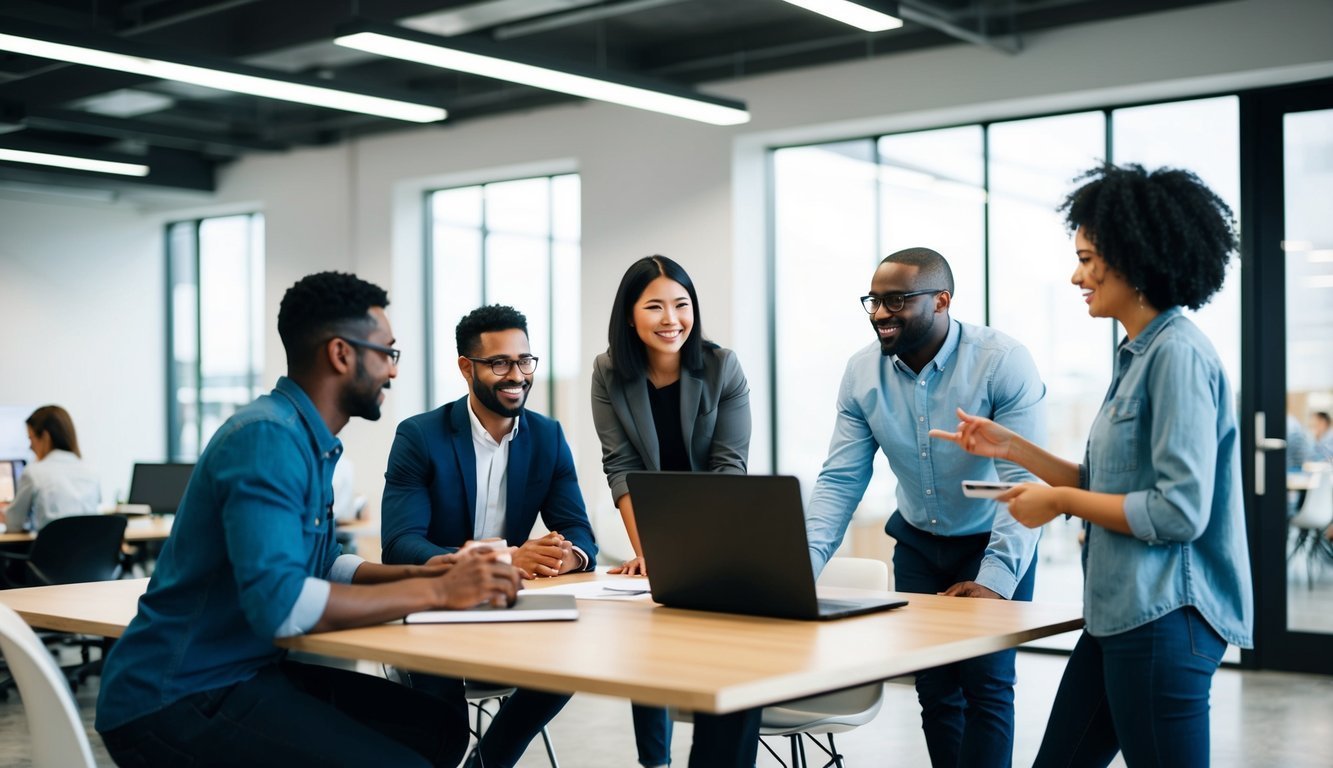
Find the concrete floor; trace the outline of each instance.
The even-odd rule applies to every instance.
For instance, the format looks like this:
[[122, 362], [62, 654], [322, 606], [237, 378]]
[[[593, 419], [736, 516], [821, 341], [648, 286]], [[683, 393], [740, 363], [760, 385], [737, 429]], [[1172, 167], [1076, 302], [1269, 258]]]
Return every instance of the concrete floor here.
[[[1333, 677], [1222, 669], [1215, 678], [1212, 700], [1212, 765], [1296, 768], [1329, 767], [1333, 728]], [[583, 694], [576, 696], [551, 726], [552, 738], [563, 768], [635, 768], [635, 758], [628, 703], [621, 700]], [[850, 766], [928, 766], [928, 758], [920, 731], [915, 692], [908, 681], [888, 682], [883, 706], [877, 720], [836, 739]], [[1018, 654], [1016, 766], [1029, 766], [1039, 745], [1055, 689], [1065, 665], [1065, 657], [1033, 653]], [[19, 697], [12, 695], [0, 705], [0, 766], [30, 766], [25, 718]], [[99, 767], [112, 765], [91, 727], [96, 679], [79, 690], [76, 698], [92, 739]], [[673, 740], [675, 764], [686, 764], [690, 740], [689, 725], [679, 724]], [[538, 740], [520, 762], [521, 768], [541, 768], [548, 764]], [[761, 749], [758, 766], [775, 766], [779, 763]], [[770, 739], [774, 749], [784, 756], [788, 753], [785, 740]]]

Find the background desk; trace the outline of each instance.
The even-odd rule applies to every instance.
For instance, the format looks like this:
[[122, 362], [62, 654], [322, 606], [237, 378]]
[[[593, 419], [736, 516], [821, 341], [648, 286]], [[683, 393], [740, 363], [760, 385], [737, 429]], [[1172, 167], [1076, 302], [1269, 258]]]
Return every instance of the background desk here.
[[[674, 610], [646, 602], [579, 601], [579, 621], [483, 624], [407, 625], [400, 623], [309, 635], [282, 641], [284, 647], [336, 657], [388, 663], [410, 669], [563, 692], [580, 691], [630, 698], [640, 703], [712, 712], [729, 712], [883, 679], [1016, 646], [1033, 639], [1081, 628], [1081, 606], [1036, 604], [910, 594], [908, 607], [889, 612], [828, 622], [807, 622]], [[0, 591], [0, 599], [36, 627], [117, 637], [135, 613], [146, 579]], [[588, 574], [534, 583], [533, 587], [597, 576]]]
[[[174, 519], [171, 515], [162, 517], [132, 517], [128, 519], [124, 540], [128, 543], [137, 543], [163, 541], [169, 536]], [[31, 542], [35, 540], [36, 534], [29, 532], [6, 532], [0, 534], [0, 544]]]

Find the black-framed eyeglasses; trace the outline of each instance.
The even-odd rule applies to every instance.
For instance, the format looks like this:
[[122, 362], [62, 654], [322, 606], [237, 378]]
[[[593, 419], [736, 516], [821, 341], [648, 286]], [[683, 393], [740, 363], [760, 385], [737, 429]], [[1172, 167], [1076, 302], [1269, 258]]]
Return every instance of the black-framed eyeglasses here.
[[930, 289], [899, 293], [891, 293], [879, 295], [869, 294], [861, 297], [860, 302], [867, 313], [874, 314], [882, 305], [888, 312], [899, 312], [904, 308], [908, 299], [916, 296], [942, 293], [945, 289]]
[[513, 366], [517, 366], [519, 371], [525, 375], [533, 373], [537, 366], [539, 358], [531, 355], [519, 357], [516, 361], [506, 358], [477, 358], [467, 357], [471, 362], [488, 365], [495, 376], [504, 376], [508, 374]]
[[339, 336], [338, 338], [354, 347], [363, 348], [382, 353], [389, 357], [390, 361], [394, 366], [398, 365], [401, 354], [400, 350], [361, 339]]

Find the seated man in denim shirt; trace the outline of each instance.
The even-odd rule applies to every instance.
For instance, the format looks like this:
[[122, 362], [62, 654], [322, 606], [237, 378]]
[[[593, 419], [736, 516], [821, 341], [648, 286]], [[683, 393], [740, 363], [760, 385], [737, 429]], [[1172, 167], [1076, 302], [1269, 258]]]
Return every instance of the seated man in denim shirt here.
[[[461, 319], [456, 329], [459, 369], [470, 390], [462, 398], [400, 423], [388, 461], [382, 510], [383, 558], [386, 563], [419, 564], [463, 546], [467, 541], [500, 538], [512, 544], [512, 563], [535, 578], [593, 569], [597, 550], [576, 475], [572, 454], [559, 422], [525, 408], [538, 363], [530, 348], [525, 316], [510, 306], [494, 305], [477, 308]], [[501, 707], [471, 760], [490, 768], [507, 768], [517, 762], [532, 739], [569, 699], [568, 695], [519, 688]], [[413, 687], [449, 699], [463, 697], [463, 680], [410, 672], [404, 679]], [[550, 533], [529, 539], [539, 513]]]
[[305, 633], [381, 623], [418, 610], [471, 607], [485, 601], [513, 601], [519, 582], [518, 569], [496, 561], [494, 553], [442, 556], [417, 566], [383, 566], [340, 553], [333, 526], [331, 477], [343, 447], [335, 436], [353, 415], [374, 421], [397, 368], [398, 353], [384, 308], [389, 302], [383, 289], [346, 274], [322, 273], [305, 277], [285, 293], [277, 327], [287, 353], [288, 373], [270, 394], [237, 411], [215, 434], [198, 462], [138, 613], [106, 659], [95, 724], [115, 762], [122, 765], [208, 764], [257, 766], [332, 765], [455, 766], [469, 741], [465, 703], [440, 700], [369, 675], [288, 661], [273, 640]]
[[[947, 261], [933, 249], [911, 248], [886, 256], [873, 276], [870, 294], [861, 298], [879, 341], [855, 353], [846, 367], [837, 402], [838, 413], [828, 457], [816, 483], [806, 515], [811, 557], [816, 574], [838, 547], [869, 482], [876, 451], [883, 451], [897, 479], [897, 509], [885, 529], [896, 541], [894, 557], [895, 588], [901, 591], [1030, 601], [1034, 582], [1037, 533], [1020, 525], [994, 501], [963, 497], [962, 480], [1030, 481], [1031, 475], [1014, 464], [971, 456], [954, 445], [934, 443], [927, 435], [932, 426], [952, 428], [957, 422], [955, 408], [964, 403], [1037, 442], [1044, 438], [1044, 386], [1025, 347], [999, 332], [950, 319], [949, 308], [955, 283]], [[1014, 651], [1009, 650], [917, 673], [916, 682], [928, 750], [934, 767], [1010, 765], [1013, 739]]]

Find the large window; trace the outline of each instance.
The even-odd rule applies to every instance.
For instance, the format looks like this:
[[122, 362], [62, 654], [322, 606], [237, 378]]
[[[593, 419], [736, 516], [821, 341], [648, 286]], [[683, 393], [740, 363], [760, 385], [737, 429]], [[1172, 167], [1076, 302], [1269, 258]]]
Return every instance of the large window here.
[[429, 395], [431, 408], [466, 394], [468, 386], [459, 373], [454, 331], [461, 317], [482, 304], [507, 304], [527, 315], [532, 352], [541, 359], [527, 405], [535, 410], [569, 422], [580, 401], [575, 383], [579, 365], [580, 188], [578, 175], [564, 174], [437, 190], [427, 195], [430, 228], [428, 264], [429, 350]]
[[218, 427], [239, 408], [263, 392], [263, 216], [256, 213], [169, 223], [166, 234], [168, 291], [168, 450], [172, 461], [194, 461]]
[[[938, 129], [774, 150], [773, 154], [775, 319], [775, 469], [799, 476], [808, 494], [824, 458], [834, 419], [834, 403], [843, 365], [853, 351], [875, 341], [865, 315], [854, 300], [867, 289], [877, 261], [889, 252], [916, 245], [934, 248], [949, 258], [958, 287], [951, 315], [963, 321], [989, 324], [1021, 341], [1031, 352], [1047, 387], [1048, 448], [1069, 459], [1081, 460], [1087, 435], [1110, 380], [1116, 331], [1112, 320], [1090, 318], [1069, 279], [1075, 265], [1072, 243], [1055, 208], [1077, 184], [1074, 176], [1103, 160], [1192, 169], [1239, 214], [1239, 117], [1236, 97], [1222, 97]], [[1081, 600], [1076, 522], [1046, 526], [1036, 596], [1049, 600]], [[1238, 259], [1221, 293], [1193, 317], [1217, 347], [1233, 385], [1239, 387], [1240, 317]], [[856, 514], [864, 522], [887, 518], [895, 508], [893, 478], [880, 454], [874, 480]], [[819, 323], [809, 323], [810, 315], [793, 307], [818, 307]]]

